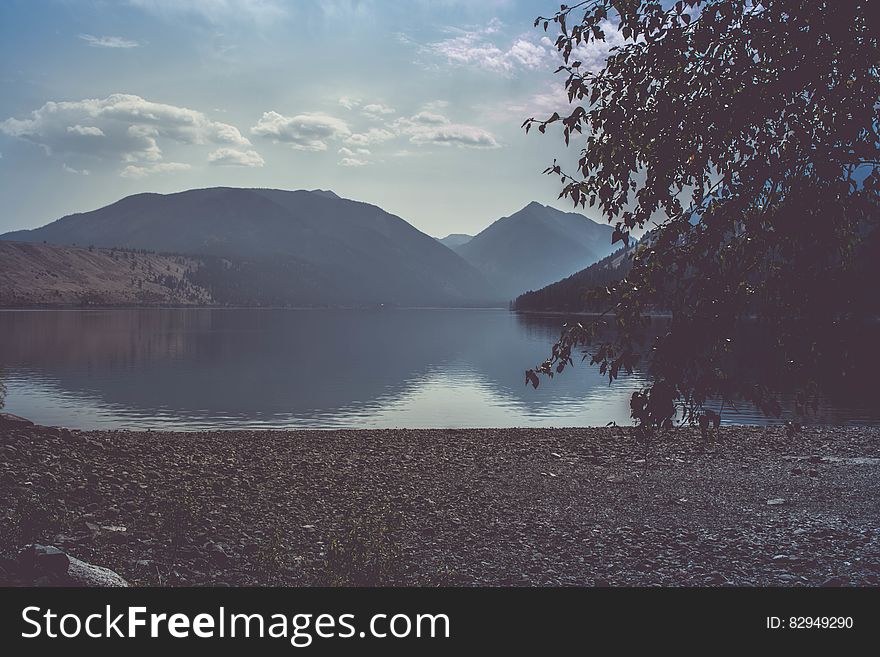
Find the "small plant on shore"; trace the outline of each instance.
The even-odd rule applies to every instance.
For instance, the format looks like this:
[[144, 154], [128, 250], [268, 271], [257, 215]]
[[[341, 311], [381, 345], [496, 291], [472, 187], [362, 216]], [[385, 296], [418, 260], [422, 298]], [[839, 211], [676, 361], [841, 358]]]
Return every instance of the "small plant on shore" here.
[[254, 563], [253, 572], [259, 584], [265, 586], [277, 586], [283, 584], [282, 571], [288, 566], [288, 558], [283, 534], [278, 527], [273, 527], [270, 531], [268, 537], [260, 546], [254, 557]]
[[333, 586], [388, 586], [399, 582], [403, 573], [402, 561], [403, 551], [395, 536], [396, 530], [400, 528], [402, 519], [399, 513], [392, 510], [388, 504], [377, 513], [366, 512], [363, 517], [356, 519], [342, 535], [330, 539], [323, 558], [324, 580], [322, 584]]

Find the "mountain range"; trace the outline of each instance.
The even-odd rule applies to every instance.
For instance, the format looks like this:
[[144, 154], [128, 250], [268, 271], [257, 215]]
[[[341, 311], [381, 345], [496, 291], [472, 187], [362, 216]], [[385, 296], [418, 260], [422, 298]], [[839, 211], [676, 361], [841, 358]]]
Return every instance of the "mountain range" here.
[[525, 291], [541, 288], [586, 267], [612, 252], [611, 237], [613, 230], [610, 226], [597, 223], [579, 213], [565, 212], [533, 201], [518, 212], [498, 220], [471, 239], [452, 248], [483, 274], [492, 286], [506, 298], [513, 299]]
[[[460, 306], [505, 305], [520, 293], [558, 279], [609, 253], [611, 229], [579, 215], [532, 203], [511, 216], [500, 219], [474, 237], [455, 234], [438, 241], [377, 206], [342, 198], [328, 190], [296, 191], [220, 187], [167, 194], [144, 193], [131, 196], [97, 210], [69, 215], [39, 228], [0, 234], [0, 240], [95, 249], [110, 249], [196, 257], [181, 273], [186, 282], [220, 304], [318, 306], [385, 305], [414, 306]], [[56, 262], [67, 262], [65, 271], [73, 271], [71, 261], [81, 269], [78, 281], [93, 280], [85, 260], [98, 258], [92, 250], [88, 259], [78, 252], [55, 254]], [[22, 271], [38, 271], [41, 260], [23, 265], [22, 257], [37, 258], [37, 252], [19, 249], [16, 253]], [[0, 262], [0, 271], [10, 268], [11, 262]]]

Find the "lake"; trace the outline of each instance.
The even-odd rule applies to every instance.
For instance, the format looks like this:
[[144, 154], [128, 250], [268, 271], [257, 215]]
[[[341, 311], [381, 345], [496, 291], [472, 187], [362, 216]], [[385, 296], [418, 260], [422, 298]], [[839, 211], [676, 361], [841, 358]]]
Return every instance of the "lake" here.
[[[111, 309], [0, 311], [0, 369], [8, 390], [5, 410], [42, 424], [87, 429], [355, 428], [552, 427], [629, 424], [628, 397], [645, 383], [640, 374], [622, 378], [612, 386], [585, 362], [535, 389], [524, 385], [524, 370], [546, 358], [564, 320], [558, 316], [521, 315], [503, 310], [460, 310]], [[869, 405], [824, 404], [819, 419], [833, 424], [877, 423], [880, 413]], [[750, 409], [726, 415], [725, 422], [758, 423], [765, 421]]]

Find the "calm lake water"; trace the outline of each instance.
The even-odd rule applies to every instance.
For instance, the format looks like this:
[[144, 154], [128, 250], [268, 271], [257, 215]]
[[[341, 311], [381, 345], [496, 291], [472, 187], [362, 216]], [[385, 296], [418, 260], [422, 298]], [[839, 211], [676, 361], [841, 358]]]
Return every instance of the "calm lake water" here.
[[[428, 428], [536, 426], [601, 426], [613, 421], [629, 425], [628, 398], [645, 380], [638, 374], [618, 380], [611, 388], [595, 369], [581, 364], [535, 390], [524, 385], [524, 370], [544, 359], [564, 320], [557, 316], [525, 316], [499, 310], [318, 310], [190, 309], [0, 311], [0, 365], [8, 390], [6, 410], [42, 424], [82, 428], [200, 429], [258, 427], [285, 428]], [[877, 422], [880, 415], [874, 407], [825, 404], [819, 420], [836, 424]], [[764, 421], [755, 413], [745, 410], [725, 417], [725, 422], [752, 423]]]

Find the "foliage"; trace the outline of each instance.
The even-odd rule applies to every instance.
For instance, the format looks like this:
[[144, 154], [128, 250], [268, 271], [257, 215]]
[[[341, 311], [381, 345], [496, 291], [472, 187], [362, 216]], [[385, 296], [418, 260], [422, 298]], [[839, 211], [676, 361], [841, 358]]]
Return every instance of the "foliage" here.
[[15, 499], [12, 508], [8, 509], [0, 524], [2, 539], [0, 543], [0, 550], [10, 554], [27, 544], [36, 542], [47, 541], [61, 527], [62, 519], [51, 501], [43, 498], [33, 492], [24, 492]]
[[[523, 123], [526, 130], [561, 125], [565, 141], [583, 140], [576, 171], [567, 172], [555, 161], [546, 173], [560, 177], [563, 196], [578, 206], [595, 206], [615, 227], [614, 240], [628, 243], [631, 233], [656, 224], [652, 239], [637, 248], [628, 277], [591, 293], [619, 331], [612, 341], [598, 342], [594, 324], [567, 327], [548, 360], [525, 374], [536, 388], [541, 374], [551, 376], [573, 363], [572, 351], [587, 345], [592, 361], [612, 380], [643, 362], [651, 384], [631, 397], [632, 416], [641, 427], [671, 426], [674, 417], [709, 425], [718, 421], [704, 403], [749, 401], [769, 415], [782, 412], [777, 392], [787, 381], [800, 387], [795, 410], [802, 413], [815, 402], [815, 383], [825, 377], [859, 382], [858, 365], [865, 355], [850, 348], [850, 338], [877, 318], [878, 230], [878, 136], [880, 88], [878, 34], [868, 1], [768, 0], [688, 0], [670, 5], [640, 0], [587, 0], [534, 23], [559, 27], [556, 45], [564, 59], [565, 88], [574, 104], [571, 113]], [[669, 304], [673, 316], [668, 331], [641, 354], [636, 346], [648, 312], [659, 304]], [[605, 38], [617, 26], [624, 44], [612, 50], [602, 70], [588, 71], [578, 59], [581, 47]], [[754, 321], [763, 342], [738, 339], [739, 327]], [[762, 376], [743, 376], [758, 367]]]

